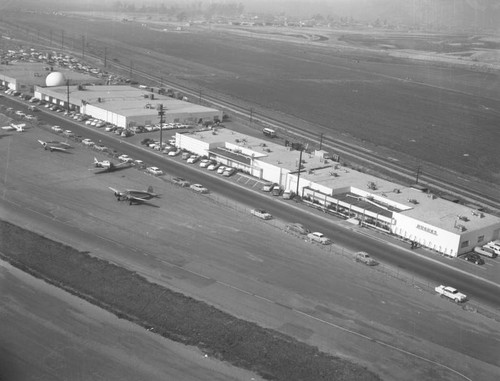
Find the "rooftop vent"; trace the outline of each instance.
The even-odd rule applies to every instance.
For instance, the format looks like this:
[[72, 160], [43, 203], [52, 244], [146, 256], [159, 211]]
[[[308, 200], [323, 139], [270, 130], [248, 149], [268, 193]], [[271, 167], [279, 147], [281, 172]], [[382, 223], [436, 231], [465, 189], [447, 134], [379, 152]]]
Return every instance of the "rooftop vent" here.
[[467, 216], [460, 215], [456, 216], [461, 220], [466, 222], [470, 220], [469, 219]]
[[415, 199], [408, 199], [408, 203], [409, 202], [416, 205], [420, 203]]
[[401, 193], [401, 190], [397, 188], [396, 188], [392, 191], [397, 194]]

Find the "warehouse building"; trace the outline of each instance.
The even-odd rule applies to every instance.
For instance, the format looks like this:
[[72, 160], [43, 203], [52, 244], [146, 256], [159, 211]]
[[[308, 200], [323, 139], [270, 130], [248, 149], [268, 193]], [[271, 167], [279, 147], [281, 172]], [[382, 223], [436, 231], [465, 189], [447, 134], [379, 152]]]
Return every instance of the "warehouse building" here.
[[46, 87], [36, 86], [35, 91], [35, 96], [43, 101], [76, 111], [121, 127], [128, 127], [160, 124], [159, 108], [162, 104], [164, 114], [162, 119], [164, 123], [175, 122], [190, 124], [209, 121], [222, 120], [222, 112], [216, 109], [196, 105], [146, 90], [125, 85], [114, 85], [92, 86], [79, 85], [75, 86], [56, 86]]
[[53, 67], [45, 63], [31, 62], [13, 62], [15, 63], [3, 64], [0, 65], [0, 85], [4, 86], [13, 90], [19, 91], [25, 94], [34, 94], [36, 86], [45, 86], [47, 78], [54, 73], [59, 73], [58, 77], [63, 78], [64, 84], [68, 81], [72, 84], [99, 83], [103, 81], [91, 76], [65, 69], [61, 69], [56, 72]]
[[453, 257], [471, 251], [475, 247], [499, 238], [500, 234], [500, 218], [487, 214], [475, 207], [455, 203], [437, 196], [421, 186], [405, 186], [388, 181], [345, 167], [330, 159], [322, 150], [312, 154], [299, 152], [275, 143], [224, 129], [214, 129], [186, 134], [176, 134], [176, 145], [191, 152], [214, 159], [225, 165], [237, 168], [257, 178], [281, 185], [283, 189], [295, 191], [306, 201], [340, 217], [353, 220], [362, 225], [392, 234], [445, 255]]

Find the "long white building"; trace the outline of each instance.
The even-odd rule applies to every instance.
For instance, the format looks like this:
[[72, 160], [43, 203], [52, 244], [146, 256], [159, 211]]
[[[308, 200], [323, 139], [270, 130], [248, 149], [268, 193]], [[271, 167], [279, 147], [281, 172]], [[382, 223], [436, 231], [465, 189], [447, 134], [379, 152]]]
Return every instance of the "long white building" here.
[[300, 173], [298, 172], [300, 153], [278, 144], [225, 129], [217, 129], [176, 135], [176, 145], [191, 152], [217, 160], [226, 165], [232, 166], [260, 179], [280, 184], [284, 189], [295, 191], [305, 200], [316, 204], [336, 215], [351, 219], [356, 219], [360, 224], [390, 233], [419, 244], [442, 254], [453, 257], [471, 251], [474, 247], [499, 238], [500, 234], [500, 219], [475, 208], [445, 200], [419, 186], [405, 186], [374, 177], [340, 165], [326, 158], [322, 152], [311, 154], [303, 154]]

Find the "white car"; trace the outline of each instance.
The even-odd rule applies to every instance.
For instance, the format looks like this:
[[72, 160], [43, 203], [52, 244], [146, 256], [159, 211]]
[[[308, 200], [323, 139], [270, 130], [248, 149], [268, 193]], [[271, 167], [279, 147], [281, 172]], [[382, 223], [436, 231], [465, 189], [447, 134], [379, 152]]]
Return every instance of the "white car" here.
[[192, 164], [196, 163], [199, 159], [199, 156], [195, 155], [191, 155], [187, 160], [187, 163]]
[[212, 162], [212, 161], [208, 159], [204, 159], [200, 162], [199, 166], [203, 168], [205, 168], [209, 166]]
[[231, 176], [235, 173], [236, 173], [236, 168], [226, 168], [223, 173], [222, 175], [226, 177], [230, 177]]
[[118, 160], [122, 162], [132, 163], [133, 161], [133, 159], [129, 156], [125, 154], [118, 156]]
[[307, 236], [311, 241], [316, 242], [321, 244], [326, 245], [331, 243], [329, 239], [322, 233], [318, 232], [312, 232], [308, 234], [307, 235]]
[[436, 287], [435, 286], [435, 291], [443, 297], [446, 297], [458, 303], [464, 302], [468, 299], [467, 298], [465, 294], [461, 293], [456, 289], [452, 287], [448, 286], [441, 285]]
[[264, 210], [260, 209], [252, 209], [250, 213], [256, 217], [266, 220], [272, 219], [273, 218], [271, 214]]
[[181, 150], [179, 149], [175, 149], [177, 150], [172, 150], [168, 152], [168, 156], [178, 156], [176, 155], [180, 154]]
[[145, 170], [149, 173], [156, 176], [163, 175], [164, 172], [160, 169], [157, 167], [149, 167]]
[[215, 171], [216, 170], [220, 167], [220, 163], [215, 162], [215, 163], [210, 164], [207, 168], [207, 170], [211, 171]]
[[204, 187], [200, 184], [192, 184], [189, 188], [197, 192], [204, 193], [208, 193], [208, 189]]
[[29, 115], [25, 115], [25, 119], [30, 120], [34, 120], [35, 118], [35, 116], [31, 115], [27, 114]]
[[67, 136], [68, 137], [73, 137], [75, 134], [70, 130], [65, 130], [64, 132], [63, 130], [63, 135]]
[[222, 165], [217, 169], [217, 173], [219, 174], [223, 174], [223, 173], [226, 169], [227, 167]]
[[82, 143], [87, 146], [91, 146], [95, 145], [95, 141], [94, 143], [91, 139], [86, 138], [88, 139], [84, 139], [83, 138]]
[[63, 129], [59, 126], [55, 125], [57, 126], [52, 126], [51, 129], [56, 132], [59, 133], [63, 132]]

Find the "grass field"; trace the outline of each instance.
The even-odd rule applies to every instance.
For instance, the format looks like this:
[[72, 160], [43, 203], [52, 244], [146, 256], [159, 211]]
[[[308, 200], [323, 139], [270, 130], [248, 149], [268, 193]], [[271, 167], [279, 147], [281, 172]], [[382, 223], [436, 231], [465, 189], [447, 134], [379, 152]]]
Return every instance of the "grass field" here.
[[[335, 138], [346, 136], [413, 157], [423, 163], [428, 162], [464, 175], [475, 176], [490, 182], [500, 183], [500, 157], [497, 153], [497, 143], [500, 139], [500, 131], [497, 127], [500, 110], [500, 80], [498, 74], [396, 59], [379, 52], [345, 49], [332, 43], [340, 37], [331, 35], [326, 43], [278, 41], [272, 39], [256, 38], [226, 29], [193, 28], [181, 33], [159, 31], [159, 25], [145, 26], [138, 22], [126, 23], [95, 18], [87, 20], [74, 17], [52, 16], [36, 17], [23, 13], [21, 22], [39, 30], [46, 30], [56, 24], [66, 31], [67, 44], [78, 52], [82, 35], [86, 37], [87, 51], [103, 56], [103, 49], [107, 47], [108, 61], [114, 60], [150, 72], [169, 80], [189, 83], [194, 88], [202, 88], [204, 95], [213, 92], [226, 94], [260, 112], [281, 112], [308, 122], [311, 129]], [[354, 45], [367, 45], [358, 38]], [[275, 31], [270, 30], [268, 36], [276, 36]]]
[[262, 328], [255, 324], [238, 319], [209, 305], [149, 282], [144, 278], [130, 271], [25, 230], [0, 220], [0, 252], [3, 258], [17, 267], [37, 277], [41, 278], [113, 313], [119, 317], [132, 321], [169, 339], [188, 345], [195, 345], [210, 356], [257, 373], [268, 380], [380, 380], [377, 375], [360, 366], [339, 358], [331, 356], [276, 331]]

